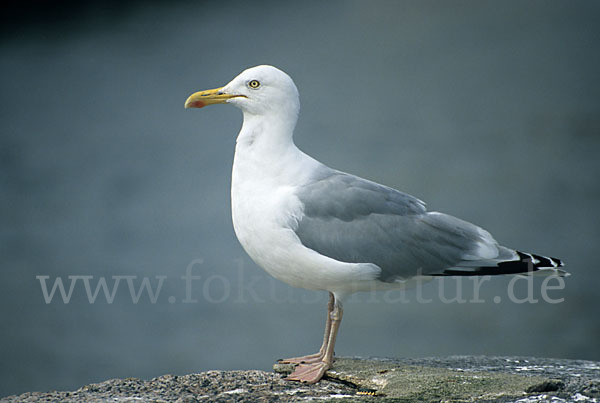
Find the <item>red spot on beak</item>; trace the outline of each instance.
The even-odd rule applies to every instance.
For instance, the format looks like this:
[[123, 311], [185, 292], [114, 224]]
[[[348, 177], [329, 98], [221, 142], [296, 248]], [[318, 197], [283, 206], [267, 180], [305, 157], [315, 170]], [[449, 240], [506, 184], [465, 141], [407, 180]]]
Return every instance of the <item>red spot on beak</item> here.
[[201, 108], [207, 105], [203, 102], [199, 100], [196, 100], [188, 104], [188, 107], [199, 108]]

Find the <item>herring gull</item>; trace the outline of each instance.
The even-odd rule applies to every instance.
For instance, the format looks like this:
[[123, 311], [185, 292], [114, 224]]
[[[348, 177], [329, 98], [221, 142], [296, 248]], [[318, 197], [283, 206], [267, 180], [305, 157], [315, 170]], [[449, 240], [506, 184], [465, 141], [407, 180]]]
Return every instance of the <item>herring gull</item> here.
[[245, 70], [225, 86], [192, 94], [185, 102], [185, 108], [201, 108], [210, 104], [229, 103], [243, 111], [243, 124], [237, 138], [232, 175], [231, 197], [233, 226], [240, 243], [252, 259], [274, 277], [293, 286], [330, 292], [323, 344], [318, 353], [281, 361], [296, 364], [294, 372], [285, 379], [310, 383], [318, 382], [332, 366], [336, 336], [342, 317], [342, 301], [350, 294], [359, 291], [384, 290], [405, 287], [416, 279], [430, 279], [436, 276], [493, 275], [525, 273], [567, 275], [559, 259], [521, 252], [499, 245], [489, 232], [473, 224], [440, 212], [427, 212], [424, 202], [410, 195], [380, 184], [329, 168], [298, 149], [292, 139], [300, 108], [298, 91], [292, 79], [276, 67], [262, 65]]

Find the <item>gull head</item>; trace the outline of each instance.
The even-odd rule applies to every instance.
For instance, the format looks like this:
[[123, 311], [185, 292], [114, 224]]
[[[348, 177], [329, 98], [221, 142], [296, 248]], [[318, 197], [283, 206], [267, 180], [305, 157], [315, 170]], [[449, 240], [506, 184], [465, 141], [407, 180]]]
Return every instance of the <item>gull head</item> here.
[[246, 69], [226, 85], [219, 88], [197, 92], [189, 96], [185, 103], [185, 108], [201, 108], [208, 105], [222, 103], [229, 103], [239, 108], [246, 114], [252, 115], [289, 114], [297, 115], [300, 107], [298, 91], [292, 79], [284, 72], [272, 66], [262, 65]]

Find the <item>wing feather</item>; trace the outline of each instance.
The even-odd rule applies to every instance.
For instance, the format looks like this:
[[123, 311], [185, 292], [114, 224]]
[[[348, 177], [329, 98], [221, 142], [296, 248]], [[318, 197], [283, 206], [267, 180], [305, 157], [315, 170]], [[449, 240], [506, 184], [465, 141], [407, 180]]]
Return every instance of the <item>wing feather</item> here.
[[300, 188], [297, 195], [304, 207], [303, 216], [299, 219], [295, 231], [303, 245], [324, 255], [340, 261], [352, 263], [372, 263], [381, 268], [379, 279], [383, 281], [392, 281], [420, 274], [434, 274], [455, 266], [466, 260], [493, 259], [498, 255], [497, 243], [486, 231], [470, 223], [445, 214], [426, 211], [424, 203], [416, 198], [388, 187], [347, 174], [332, 170], [320, 175], [316, 180]]

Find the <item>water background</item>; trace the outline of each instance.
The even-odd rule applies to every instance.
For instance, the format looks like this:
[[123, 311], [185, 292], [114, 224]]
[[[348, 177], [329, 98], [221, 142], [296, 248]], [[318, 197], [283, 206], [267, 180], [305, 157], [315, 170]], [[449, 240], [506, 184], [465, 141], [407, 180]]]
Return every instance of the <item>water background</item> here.
[[[42, 7], [17, 13], [12, 23], [4, 23], [0, 43], [0, 259], [1, 271], [0, 396], [34, 390], [69, 389], [115, 377], [152, 377], [167, 373], [182, 374], [213, 369], [269, 369], [276, 358], [313, 352], [321, 342], [326, 294], [293, 289], [270, 278], [247, 257], [235, 237], [231, 224], [229, 188], [235, 137], [241, 124], [241, 112], [227, 105], [184, 111], [183, 102], [191, 92], [223, 85], [248, 66], [271, 63], [292, 75], [301, 93], [302, 111], [295, 138], [300, 148], [326, 164], [406, 191], [426, 201], [430, 209], [449, 213], [481, 225], [507, 246], [563, 258], [572, 274], [563, 290], [549, 292], [552, 298], [565, 298], [563, 303], [512, 304], [506, 297], [510, 278], [497, 278], [481, 286], [482, 303], [442, 303], [435, 282], [422, 291], [432, 303], [419, 303], [414, 292], [406, 293], [409, 303], [399, 303], [399, 294], [360, 295], [348, 301], [335, 353], [345, 356], [411, 357], [460, 354], [517, 355], [600, 360], [599, 268], [597, 255], [600, 242], [600, 3], [592, 1], [455, 1], [161, 2], [103, 3], [98, 1], [75, 7]], [[57, 277], [91, 276], [92, 287], [103, 277], [112, 285], [112, 276], [136, 276], [136, 288], [145, 276], [156, 287], [159, 276], [166, 276], [155, 304], [145, 294], [134, 304], [124, 279], [111, 304], [101, 295], [90, 304], [80, 279], [67, 305], [57, 296], [46, 305], [38, 276], [48, 276], [49, 288]], [[189, 296], [181, 278], [193, 262], [192, 292]], [[457, 285], [447, 279], [448, 297]], [[528, 289], [520, 284], [516, 289], [521, 297]], [[541, 281], [535, 281], [537, 298]]]

